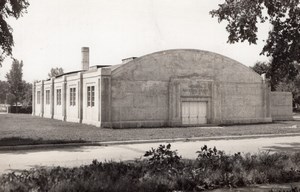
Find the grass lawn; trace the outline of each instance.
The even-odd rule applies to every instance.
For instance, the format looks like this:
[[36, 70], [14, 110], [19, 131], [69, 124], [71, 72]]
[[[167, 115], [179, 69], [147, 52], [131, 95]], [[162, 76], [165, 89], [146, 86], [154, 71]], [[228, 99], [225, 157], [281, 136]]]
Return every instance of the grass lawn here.
[[189, 138], [196, 137], [225, 136], [250, 135], [263, 134], [273, 134], [296, 133], [300, 133], [300, 121], [287, 121], [268, 124], [243, 125], [227, 126], [218, 128], [214, 127], [209, 128], [205, 127], [192, 127], [186, 128], [182, 127], [178, 128], [157, 128], [125, 129], [103, 129], [93, 126], [82, 124], [72, 123], [56, 120], [32, 116], [27, 114], [0, 114], [0, 146], [11, 145], [56, 143], [94, 141], [117, 141], [134, 140], [157, 139]]

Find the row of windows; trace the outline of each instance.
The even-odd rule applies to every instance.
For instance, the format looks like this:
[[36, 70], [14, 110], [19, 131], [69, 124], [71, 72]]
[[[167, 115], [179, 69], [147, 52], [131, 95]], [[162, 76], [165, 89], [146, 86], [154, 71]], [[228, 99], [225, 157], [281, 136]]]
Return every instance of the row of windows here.
[[[94, 105], [95, 107], [95, 86], [88, 86], [87, 89], [87, 106], [93, 107]], [[70, 88], [70, 106], [75, 106], [76, 104], [76, 88]], [[61, 89], [57, 89], [56, 92], [56, 103], [57, 105], [61, 105], [61, 96], [62, 94]], [[50, 103], [50, 90], [46, 90], [46, 104], [49, 105]], [[40, 104], [41, 102], [41, 92], [39, 91], [37, 91], [37, 104]]]

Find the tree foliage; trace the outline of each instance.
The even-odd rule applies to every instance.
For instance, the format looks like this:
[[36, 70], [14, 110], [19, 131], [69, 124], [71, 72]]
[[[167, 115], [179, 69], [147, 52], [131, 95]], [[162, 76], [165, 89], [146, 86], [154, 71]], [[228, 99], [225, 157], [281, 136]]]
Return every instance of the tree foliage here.
[[64, 72], [63, 68], [59, 68], [57, 67], [55, 68], [51, 68], [51, 70], [49, 74], [48, 72], [48, 77], [51, 78], [51, 77], [55, 77], [64, 73]]
[[0, 48], [1, 46], [0, 55], [0, 66], [4, 59], [8, 56], [12, 56], [12, 48], [14, 45], [13, 35], [12, 34], [13, 30], [11, 26], [7, 23], [7, 19], [10, 17], [16, 18], [17, 19], [25, 13], [29, 4], [27, 0], [1, 0], [0, 3]]
[[23, 77], [22, 66], [23, 68], [23, 64], [22, 60], [20, 63], [18, 60], [14, 59], [11, 69], [10, 69], [9, 73], [6, 74], [7, 81], [9, 86], [9, 90], [8, 94], [9, 94], [12, 96], [8, 98], [15, 98], [10, 102], [11, 104], [13, 103], [17, 105], [23, 98], [24, 94], [24, 86], [22, 78]]
[[8, 92], [9, 88], [9, 84], [5, 81], [0, 81], [0, 104], [4, 104], [6, 100], [6, 96]]
[[300, 74], [299, 74], [294, 78], [296, 79], [292, 80], [285, 79], [285, 81], [280, 82], [277, 87], [276, 90], [278, 91], [282, 91], [291, 92], [293, 96], [293, 106], [299, 109], [300, 109]]
[[269, 76], [268, 72], [269, 74], [270, 64], [271, 63], [265, 62], [256, 62], [258, 63], [254, 63], [256, 64], [252, 67], [251, 68], [260, 75], [265, 74], [266, 74], [267, 78]]
[[[293, 104], [295, 107], [298, 106], [300, 107], [300, 67], [298, 64], [294, 64], [294, 68], [298, 70], [299, 71], [295, 78], [291, 79], [287, 76], [289, 75], [287, 73], [285, 77], [284, 74], [281, 74], [281, 76], [283, 76], [278, 83], [275, 90], [278, 91], [282, 91], [291, 92], [293, 96]], [[266, 74], [266, 79], [267, 83], [270, 83], [271, 77], [270, 72], [271, 74], [271, 64], [267, 62], [258, 62], [252, 67], [251, 67], [254, 71], [261, 75], [262, 74]]]
[[228, 22], [226, 29], [229, 34], [228, 41], [230, 43], [242, 42], [247, 41], [251, 44], [256, 44], [257, 40], [258, 23], [268, 22], [272, 25], [272, 29], [269, 31], [269, 35], [261, 53], [272, 58], [270, 68], [270, 75], [271, 89], [275, 90], [281, 79], [287, 77], [291, 80], [297, 76], [298, 72], [294, 65], [296, 63], [300, 63], [300, 0], [225, 0], [225, 3], [219, 5], [219, 8], [210, 12], [213, 17], [218, 17], [219, 22], [224, 20]]
[[23, 107], [27, 107], [32, 106], [32, 83], [29, 83], [25, 81], [23, 81], [23, 95], [22, 100], [21, 102]]

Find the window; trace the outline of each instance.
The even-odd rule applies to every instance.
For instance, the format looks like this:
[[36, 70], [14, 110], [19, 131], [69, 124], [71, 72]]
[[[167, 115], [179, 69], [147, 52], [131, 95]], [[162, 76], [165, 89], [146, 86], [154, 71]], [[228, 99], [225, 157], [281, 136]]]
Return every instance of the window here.
[[40, 104], [40, 101], [41, 97], [40, 99], [41, 94], [40, 96], [40, 91], [37, 91], [37, 104]]
[[91, 86], [91, 106], [93, 107], [95, 104], [95, 86]]
[[90, 96], [91, 94], [91, 89], [90, 88], [92, 87], [88, 86], [87, 89], [87, 106], [91, 106]]
[[50, 103], [50, 90], [46, 90], [46, 105], [49, 105]]
[[93, 107], [95, 104], [95, 86], [88, 86], [87, 89], [87, 106], [89, 106]]
[[70, 106], [75, 106], [76, 104], [76, 88], [70, 88]]
[[57, 89], [56, 92], [56, 98], [57, 102], [56, 103], [57, 105], [61, 105], [61, 89]]

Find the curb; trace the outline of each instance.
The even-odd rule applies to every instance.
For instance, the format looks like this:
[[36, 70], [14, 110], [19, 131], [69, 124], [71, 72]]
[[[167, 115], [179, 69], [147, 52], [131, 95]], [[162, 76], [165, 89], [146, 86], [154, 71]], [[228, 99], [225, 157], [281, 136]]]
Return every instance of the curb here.
[[163, 143], [182, 142], [204, 141], [213, 140], [230, 140], [245, 139], [266, 138], [281, 137], [285, 137], [300, 136], [300, 133], [288, 133], [286, 134], [270, 134], [250, 135], [224, 136], [202, 137], [183, 138], [165, 139], [140, 140], [115, 141], [97, 142], [75, 143], [55, 144], [51, 144], [29, 145], [7, 146], [0, 146], [0, 151], [21, 150], [47, 149], [77, 147], [99, 146], [120, 145], [136, 144], [151, 143]]
[[229, 136], [222, 136], [204, 137], [200, 137], [184, 138], [164, 139], [143, 140], [138, 140], [118, 141], [98, 142], [96, 142], [94, 143], [100, 145], [98, 146], [117, 145], [135, 144], [150, 143], [171, 142], [185, 142], [200, 141], [219, 140], [228, 140], [247, 139], [264, 138], [281, 137], [285, 137], [300, 136], [300, 133], [289, 133], [285, 134], [271, 134], [251, 135], [243, 135], [233, 136], [235, 135]]

